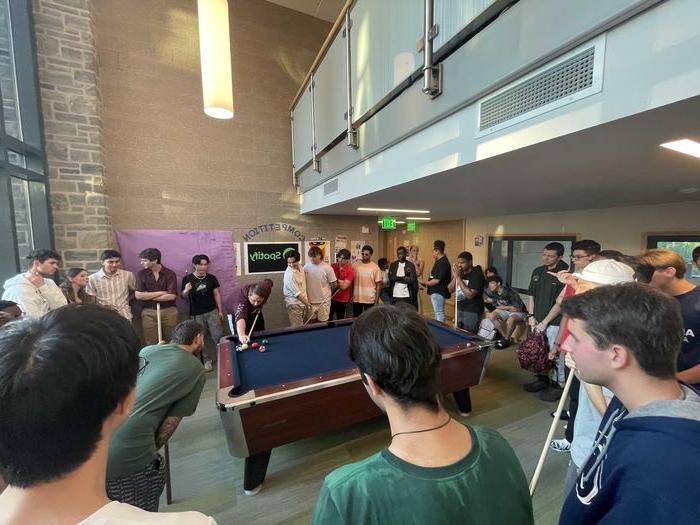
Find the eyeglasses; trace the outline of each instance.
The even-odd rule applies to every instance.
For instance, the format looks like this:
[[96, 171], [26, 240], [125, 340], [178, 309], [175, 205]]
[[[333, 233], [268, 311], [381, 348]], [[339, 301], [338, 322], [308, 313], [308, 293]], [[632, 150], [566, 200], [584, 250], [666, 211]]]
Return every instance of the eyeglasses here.
[[148, 360], [142, 357], [139, 357], [139, 368], [137, 373], [137, 377], [138, 376], [142, 375], [146, 367], [148, 366], [149, 362]]

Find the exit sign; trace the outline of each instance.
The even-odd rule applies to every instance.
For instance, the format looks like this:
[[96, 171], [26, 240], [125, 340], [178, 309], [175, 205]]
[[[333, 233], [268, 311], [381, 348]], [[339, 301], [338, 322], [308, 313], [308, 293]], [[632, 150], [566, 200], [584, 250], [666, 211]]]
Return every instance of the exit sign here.
[[394, 217], [382, 217], [382, 229], [387, 230], [392, 230], [396, 229], [396, 221]]
[[416, 222], [407, 222], [406, 229], [409, 232], [415, 232], [416, 230]]

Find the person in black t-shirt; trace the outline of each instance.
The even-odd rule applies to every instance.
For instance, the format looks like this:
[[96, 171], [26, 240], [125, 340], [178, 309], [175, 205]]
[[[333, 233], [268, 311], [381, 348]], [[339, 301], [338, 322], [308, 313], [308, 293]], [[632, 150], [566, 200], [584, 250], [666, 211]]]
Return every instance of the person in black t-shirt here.
[[451, 278], [451, 267], [448, 259], [444, 252], [445, 250], [445, 242], [440, 240], [434, 241], [433, 256], [435, 261], [427, 282], [420, 283], [427, 288], [427, 292], [431, 299], [432, 304], [436, 320], [444, 322], [445, 318], [445, 314], [444, 310], [445, 300], [451, 296], [448, 286]]
[[484, 274], [481, 266], [473, 267], [473, 255], [465, 250], [458, 255], [457, 263], [452, 267], [452, 279], [448, 286], [449, 292], [455, 292], [455, 282], [457, 286], [456, 292], [457, 310], [457, 323], [458, 327], [471, 332], [476, 333], [484, 307], [483, 299], [484, 283]]
[[209, 334], [214, 342], [213, 351], [205, 345], [205, 351], [204, 366], [207, 371], [212, 370], [216, 361], [216, 346], [223, 335], [223, 331], [221, 323], [225, 315], [221, 298], [219, 281], [215, 276], [207, 273], [210, 260], [206, 254], [194, 255], [192, 261], [195, 271], [184, 276], [182, 280], [181, 295], [188, 300], [190, 317], [201, 324]]

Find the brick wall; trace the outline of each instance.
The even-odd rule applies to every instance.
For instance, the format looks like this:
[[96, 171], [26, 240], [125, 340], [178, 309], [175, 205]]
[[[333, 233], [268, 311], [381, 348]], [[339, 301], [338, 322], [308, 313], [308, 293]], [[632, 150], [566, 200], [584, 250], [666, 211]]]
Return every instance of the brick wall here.
[[33, 12], [37, 42], [37, 57], [49, 172], [49, 187], [56, 248], [63, 255], [64, 267], [77, 266], [91, 268], [97, 268], [99, 251], [112, 244], [112, 232], [104, 182], [105, 173], [98, 65], [98, 59], [95, 46], [95, 25], [91, 0], [33, 0]]

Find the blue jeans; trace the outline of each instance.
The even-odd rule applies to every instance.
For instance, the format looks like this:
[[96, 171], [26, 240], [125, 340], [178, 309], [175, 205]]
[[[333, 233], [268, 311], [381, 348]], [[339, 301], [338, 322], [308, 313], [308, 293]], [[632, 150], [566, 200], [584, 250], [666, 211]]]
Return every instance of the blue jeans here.
[[432, 293], [430, 297], [434, 312], [436, 320], [443, 322], [445, 321], [445, 311], [444, 313], [445, 298], [438, 293]]

